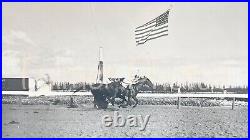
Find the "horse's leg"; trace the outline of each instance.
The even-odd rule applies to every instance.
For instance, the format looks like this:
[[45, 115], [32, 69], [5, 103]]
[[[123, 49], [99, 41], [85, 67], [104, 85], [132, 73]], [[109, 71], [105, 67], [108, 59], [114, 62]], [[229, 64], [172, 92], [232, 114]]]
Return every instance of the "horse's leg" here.
[[131, 91], [129, 91], [128, 94], [128, 103], [127, 101], [128, 105], [132, 106], [130, 105], [132, 105], [131, 100]]
[[111, 98], [111, 103], [113, 107], [115, 103], [115, 97], [116, 99], [118, 90], [116, 89], [113, 96]]
[[98, 108], [95, 102], [94, 103], [94, 108]]
[[129, 99], [128, 103], [131, 107], [132, 106], [131, 99], [131, 97], [127, 97], [129, 98], [128, 101]]
[[122, 105], [125, 101], [128, 102], [126, 99], [127, 93], [126, 91], [123, 91], [123, 94], [120, 95], [120, 98], [122, 99], [122, 103], [121, 101]]
[[99, 98], [95, 97], [94, 98], [94, 108], [99, 109], [100, 109], [100, 98], [98, 97]]
[[108, 101], [112, 104], [113, 107], [114, 105], [114, 99], [110, 97], [107, 97]]
[[121, 104], [124, 104], [125, 100], [127, 102], [126, 98], [124, 97], [126, 96], [121, 96], [120, 98], [122, 99]]
[[97, 108], [96, 99], [96, 97], [94, 97], [94, 102], [93, 100], [94, 108]]
[[132, 97], [135, 101], [136, 102], [134, 106], [132, 107], [136, 107], [138, 103], [139, 100], [138, 100], [136, 96], [132, 96]]
[[111, 102], [112, 106], [114, 106], [115, 100], [115, 98], [111, 98], [109, 101]]
[[109, 92], [107, 92], [107, 94], [106, 98], [108, 101], [109, 102], [113, 105], [111, 106], [114, 106], [115, 99], [113, 95]]
[[[118, 97], [122, 99], [120, 106], [119, 104], [119, 108], [122, 107], [128, 106], [128, 102], [125, 97], [126, 96], [121, 95]], [[123, 103], [126, 101], [126, 104]]]

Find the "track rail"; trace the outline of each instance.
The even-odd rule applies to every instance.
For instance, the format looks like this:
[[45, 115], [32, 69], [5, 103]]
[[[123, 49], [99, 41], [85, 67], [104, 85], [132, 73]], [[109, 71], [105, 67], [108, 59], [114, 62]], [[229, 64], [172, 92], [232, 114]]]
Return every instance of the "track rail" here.
[[[213, 93], [210, 92], [206, 93], [182, 93], [184, 94], [179, 93], [175, 94], [171, 94], [165, 93], [166, 94], [160, 93], [140, 93], [136, 96], [139, 97], [144, 97], [163, 98], [167, 98], [165, 97], [172, 98], [177, 98], [177, 108], [179, 109], [181, 106], [181, 98], [232, 98], [232, 109], [234, 109], [235, 105], [235, 99], [238, 98], [243, 98], [248, 99], [248, 94], [237, 94], [229, 93], [225, 94], [221, 93]], [[29, 96], [69, 96], [75, 95], [88, 96], [92, 96], [91, 92], [78, 92], [74, 94], [72, 93], [74, 92], [36, 92], [18, 91], [2, 91], [2, 95], [17, 95], [22, 96], [20, 95]], [[21, 96], [20, 99], [21, 101]]]

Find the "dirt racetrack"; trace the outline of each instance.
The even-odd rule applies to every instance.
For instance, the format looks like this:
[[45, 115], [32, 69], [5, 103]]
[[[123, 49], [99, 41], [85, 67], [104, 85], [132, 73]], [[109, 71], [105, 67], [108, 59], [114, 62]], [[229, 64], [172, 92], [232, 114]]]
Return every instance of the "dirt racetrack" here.
[[[2, 104], [2, 136], [5, 137], [248, 137], [248, 108], [238, 106], [233, 110], [229, 107], [182, 107], [178, 110], [176, 106], [164, 105], [140, 105], [135, 108], [122, 108], [110, 107], [105, 110], [97, 110], [92, 107], [94, 106], [87, 105], [76, 108], [68, 108], [63, 105], [24, 105]], [[146, 131], [140, 131], [138, 127], [130, 127], [126, 125], [125, 127], [105, 127], [102, 121], [102, 117], [105, 115], [113, 116], [114, 111], [118, 111], [123, 117], [127, 117], [129, 115], [150, 115], [149, 122], [145, 130]]]

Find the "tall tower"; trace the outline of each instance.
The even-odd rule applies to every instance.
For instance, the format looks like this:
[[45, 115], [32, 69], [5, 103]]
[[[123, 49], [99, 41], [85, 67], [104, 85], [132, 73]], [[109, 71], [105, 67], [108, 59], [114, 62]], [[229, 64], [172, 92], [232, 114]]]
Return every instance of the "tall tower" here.
[[97, 76], [96, 83], [103, 83], [103, 49], [101, 46], [99, 49], [99, 58], [98, 71]]

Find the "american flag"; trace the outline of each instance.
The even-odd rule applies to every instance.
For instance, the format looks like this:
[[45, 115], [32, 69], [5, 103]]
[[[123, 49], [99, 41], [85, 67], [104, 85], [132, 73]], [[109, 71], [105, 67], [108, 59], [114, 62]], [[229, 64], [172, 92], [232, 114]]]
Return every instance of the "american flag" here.
[[168, 34], [168, 19], [170, 10], [168, 10], [156, 18], [143, 25], [136, 28], [135, 33], [136, 44], [139, 45], [146, 43], [147, 41], [155, 39], [163, 36], [167, 36]]

